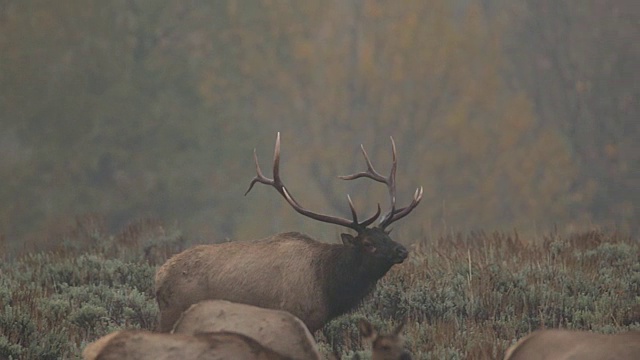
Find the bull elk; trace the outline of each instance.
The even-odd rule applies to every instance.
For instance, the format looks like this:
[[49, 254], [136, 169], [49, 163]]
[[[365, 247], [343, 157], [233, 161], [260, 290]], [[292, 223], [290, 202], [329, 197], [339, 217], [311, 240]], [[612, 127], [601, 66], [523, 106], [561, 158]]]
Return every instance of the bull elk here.
[[379, 204], [376, 214], [360, 222], [349, 196], [348, 200], [353, 220], [313, 212], [301, 206], [285, 186], [279, 174], [280, 154], [280, 134], [278, 133], [275, 146], [272, 179], [267, 178], [261, 171], [255, 149], [254, 154], [257, 176], [251, 181], [246, 196], [257, 182], [272, 186], [287, 202], [298, 213], [316, 220], [345, 227], [357, 232], [356, 236], [346, 233], [341, 234], [342, 244], [331, 244], [318, 241], [298, 232], [280, 233], [264, 239], [195, 246], [173, 256], [157, 270], [155, 281], [157, 300], [160, 312], [159, 331], [169, 332], [182, 312], [194, 303], [209, 299], [221, 299], [265, 308], [285, 310], [302, 320], [312, 333], [324, 326], [328, 321], [355, 308], [374, 288], [378, 280], [385, 275], [392, 266], [403, 262], [409, 256], [406, 248], [390, 238], [388, 226], [406, 216], [419, 204], [423, 194], [422, 186], [417, 189], [410, 205], [396, 209], [396, 147], [391, 137], [393, 161], [389, 177], [382, 176], [374, 169], [365, 150], [361, 145], [368, 170], [339, 178], [347, 180], [366, 178], [386, 184], [391, 200], [390, 210], [380, 218], [378, 226], [371, 226], [380, 216], [381, 210]]
[[401, 335], [402, 328], [404, 327], [405, 323], [404, 321], [397, 326], [391, 334], [379, 334], [373, 325], [369, 322], [367, 320], [361, 319], [358, 324], [359, 331], [362, 337], [371, 341], [372, 347], [372, 360], [411, 360], [411, 356], [404, 348], [404, 341]]
[[285, 311], [261, 308], [249, 305], [234, 303], [223, 300], [206, 300], [193, 305], [184, 312], [173, 328], [172, 333], [191, 335], [206, 332], [231, 332], [241, 334], [250, 337], [262, 345], [294, 360], [321, 360], [320, 355], [313, 337], [301, 320]]
[[188, 360], [222, 360], [227, 359], [250, 360], [288, 360], [291, 359], [263, 346], [253, 339], [244, 335], [230, 332], [215, 332], [192, 335], [157, 333], [141, 330], [122, 330], [107, 335], [88, 345], [83, 352], [83, 360], [171, 360], [175, 359]]
[[540, 330], [532, 333], [521, 339], [506, 351], [504, 360], [567, 360], [571, 359], [592, 360], [604, 360], [608, 359], [625, 360], [635, 360], [640, 359], [640, 332], [636, 331], [614, 334], [600, 334], [583, 331], [574, 331], [555, 329], [551, 330]]

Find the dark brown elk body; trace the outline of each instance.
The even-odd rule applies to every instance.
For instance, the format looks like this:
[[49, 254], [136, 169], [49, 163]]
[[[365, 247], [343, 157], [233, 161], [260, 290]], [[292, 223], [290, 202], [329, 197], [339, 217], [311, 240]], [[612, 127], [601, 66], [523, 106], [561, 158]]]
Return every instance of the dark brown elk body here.
[[407, 206], [399, 209], [395, 208], [395, 179], [396, 159], [393, 141], [393, 164], [390, 176], [385, 178], [375, 171], [363, 149], [369, 170], [341, 178], [349, 180], [364, 177], [387, 184], [391, 199], [391, 209], [382, 218], [378, 226], [368, 228], [380, 215], [380, 206], [375, 215], [359, 223], [353, 203], [349, 200], [353, 220], [314, 213], [302, 207], [289, 193], [279, 177], [280, 138], [278, 133], [274, 158], [273, 179], [266, 178], [256, 164], [258, 175], [254, 178], [248, 191], [257, 182], [273, 186], [297, 212], [320, 221], [341, 225], [356, 231], [357, 235], [341, 234], [342, 244], [330, 244], [317, 241], [303, 234], [295, 232], [281, 233], [262, 240], [242, 241], [192, 247], [170, 259], [156, 272], [156, 295], [160, 311], [159, 331], [169, 332], [182, 312], [196, 302], [211, 299], [220, 299], [267, 308], [285, 310], [302, 320], [312, 333], [320, 328], [328, 321], [356, 307], [374, 288], [377, 282], [395, 264], [403, 262], [409, 254], [405, 248], [391, 239], [385, 227], [409, 214], [418, 204], [422, 197], [422, 187], [415, 191], [413, 201]]
[[359, 329], [362, 336], [370, 341], [372, 346], [372, 360], [411, 360], [411, 355], [404, 348], [404, 341], [401, 335], [402, 328], [404, 327], [404, 322], [397, 326], [391, 334], [379, 334], [371, 323], [363, 319], [358, 322]]
[[582, 331], [557, 330], [541, 330], [532, 333], [523, 338], [507, 350], [504, 360], [568, 360], [572, 359], [589, 360], [606, 360], [610, 359], [623, 360], [640, 360], [640, 335], [638, 331], [614, 334], [601, 334]]
[[261, 308], [249, 305], [234, 303], [223, 300], [206, 300], [193, 305], [186, 310], [174, 326], [172, 333], [190, 335], [207, 332], [229, 332], [241, 334], [250, 337], [262, 345], [294, 360], [321, 360], [315, 340], [302, 321], [286, 311]]
[[270, 349], [264, 347], [254, 340], [244, 335], [229, 332], [203, 333], [192, 336], [188, 335], [156, 333], [140, 330], [122, 330], [105, 336], [90, 344], [83, 351], [83, 360], [173, 360], [177, 359], [186, 360], [224, 360], [228, 359], [247, 360], [288, 360], [289, 358], [281, 355]]

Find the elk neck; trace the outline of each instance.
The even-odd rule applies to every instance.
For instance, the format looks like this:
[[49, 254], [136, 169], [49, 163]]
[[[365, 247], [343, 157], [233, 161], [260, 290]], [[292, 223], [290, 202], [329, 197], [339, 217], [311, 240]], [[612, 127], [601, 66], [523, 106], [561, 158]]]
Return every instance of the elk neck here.
[[331, 318], [346, 313], [360, 304], [365, 296], [373, 291], [378, 280], [386, 274], [393, 264], [386, 261], [373, 261], [357, 248], [343, 245], [327, 244], [326, 250], [315, 266], [318, 278], [322, 280], [323, 293], [329, 313]]

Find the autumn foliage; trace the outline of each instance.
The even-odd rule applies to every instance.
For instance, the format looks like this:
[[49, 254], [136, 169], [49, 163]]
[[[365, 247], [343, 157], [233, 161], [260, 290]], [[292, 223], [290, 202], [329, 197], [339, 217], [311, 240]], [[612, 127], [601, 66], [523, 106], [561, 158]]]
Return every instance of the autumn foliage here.
[[560, 231], [606, 226], [637, 234], [638, 202], [638, 109], [633, 94], [637, 46], [631, 46], [633, 24], [625, 15], [633, 2], [620, 0], [610, 6], [601, 1], [498, 1], [286, 1], [105, 1], [91, 0], [64, 3], [25, 1], [0, 3], [0, 183], [0, 234], [12, 250], [27, 242], [40, 243], [43, 237], [70, 224], [76, 215], [103, 214], [106, 228], [117, 229], [134, 218], [154, 217], [178, 223], [189, 237], [213, 239], [262, 237], [278, 231], [299, 230], [334, 238], [328, 227], [301, 219], [274, 194], [264, 191], [242, 196], [253, 173], [252, 148], [268, 154], [277, 130], [283, 133], [283, 173], [299, 200], [314, 210], [347, 215], [346, 193], [350, 193], [360, 211], [374, 211], [377, 202], [387, 205], [384, 188], [364, 181], [345, 183], [335, 178], [364, 166], [358, 152], [363, 143], [382, 172], [389, 163], [389, 135], [395, 138], [400, 158], [398, 173], [400, 203], [411, 196], [409, 189], [424, 185], [426, 198], [416, 214], [401, 227], [408, 242], [424, 234], [440, 234], [477, 229], [516, 229], [533, 235], [556, 228]]

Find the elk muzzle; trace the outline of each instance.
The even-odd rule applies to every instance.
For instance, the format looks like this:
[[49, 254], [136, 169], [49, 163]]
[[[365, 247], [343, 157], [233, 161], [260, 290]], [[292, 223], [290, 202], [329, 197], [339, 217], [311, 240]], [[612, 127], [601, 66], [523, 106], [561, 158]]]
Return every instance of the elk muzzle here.
[[393, 262], [397, 264], [402, 263], [408, 256], [408, 251], [404, 246], [400, 245], [399, 245], [395, 247], [394, 252]]

